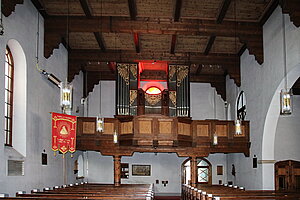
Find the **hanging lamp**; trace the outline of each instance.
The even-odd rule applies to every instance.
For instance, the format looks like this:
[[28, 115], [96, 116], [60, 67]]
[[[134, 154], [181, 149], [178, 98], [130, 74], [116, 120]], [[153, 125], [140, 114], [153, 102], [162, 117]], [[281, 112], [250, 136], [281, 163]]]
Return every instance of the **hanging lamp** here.
[[283, 12], [282, 14], [282, 20], [283, 38], [283, 53], [284, 71], [284, 89], [281, 90], [280, 95], [280, 114], [283, 115], [288, 115], [292, 114], [292, 90], [286, 85], [288, 85], [287, 74], [287, 61], [286, 56], [287, 58], [286, 51], [286, 41], [285, 22], [285, 18]]

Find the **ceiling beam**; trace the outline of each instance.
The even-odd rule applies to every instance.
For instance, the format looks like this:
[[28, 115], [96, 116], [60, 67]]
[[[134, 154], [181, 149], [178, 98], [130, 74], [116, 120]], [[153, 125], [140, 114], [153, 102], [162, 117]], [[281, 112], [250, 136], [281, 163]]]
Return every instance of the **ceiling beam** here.
[[[79, 0], [82, 8], [87, 18], [92, 18], [93, 14], [92, 15], [92, 10], [88, 1], [89, 0]], [[106, 49], [103, 41], [102, 34], [100, 32], [96, 31], [94, 32], [93, 33], [95, 38], [100, 48], [103, 52], [107, 50]]]
[[44, 18], [44, 19], [48, 17], [49, 17], [49, 16], [46, 11], [44, 7], [40, 1], [41, 0], [31, 0], [31, 1], [36, 8], [39, 12]]
[[134, 33], [133, 35], [134, 37], [134, 41], [135, 45], [136, 53], [140, 53], [140, 45], [139, 34], [138, 33]]
[[88, 2], [88, 0], [79, 0], [82, 8], [85, 14], [88, 18], [91, 18], [92, 16], [92, 11], [90, 6]]
[[98, 32], [94, 32], [94, 35], [100, 48], [104, 53], [106, 50], [103, 40], [102, 34], [101, 34]]
[[206, 48], [204, 52], [204, 55], [208, 55], [211, 49], [216, 38], [217, 37], [213, 35], [211, 36], [210, 37], [207, 43]]
[[[133, 21], [125, 17], [94, 17], [90, 18], [84, 17], [69, 17], [69, 28], [70, 32], [98, 32], [111, 33], [109, 32], [118, 33], [142, 33], [166, 35], [195, 35], [208, 36], [212, 35], [219, 36], [233, 37], [237, 35], [250, 36], [262, 35], [262, 27], [258, 23], [234, 22], [224, 22], [221, 24], [216, 24], [215, 21], [203, 20], [182, 20], [176, 24], [169, 21], [162, 23], [159, 20], [145, 19], [144, 18]], [[66, 27], [66, 22], [65, 17], [60, 16], [58, 17], [52, 17], [45, 20], [45, 27], [49, 33], [65, 32]]]
[[136, 2], [135, 0], [128, 0], [128, 4], [130, 16], [131, 20], [136, 20], [137, 13]]
[[174, 21], [177, 22], [178, 22], [180, 17], [182, 4], [182, 0], [176, 0], [176, 4], [174, 17]]
[[196, 74], [199, 75], [201, 73], [203, 66], [202, 64], [199, 64], [197, 69]]
[[231, 1], [232, 0], [223, 0], [223, 1], [219, 10], [219, 12], [217, 16], [216, 23], [220, 24], [221, 23], [222, 23], [225, 16], [230, 5]]
[[170, 52], [171, 54], [175, 54], [175, 49], [177, 36], [176, 35], [172, 35], [171, 44], [171, 48]]
[[279, 3], [279, 0], [271, 0], [268, 5], [268, 6], [264, 11], [264, 12], [261, 16], [259, 20], [260, 25], [263, 26], [265, 23], [269, 18], [273, 12], [277, 7]]

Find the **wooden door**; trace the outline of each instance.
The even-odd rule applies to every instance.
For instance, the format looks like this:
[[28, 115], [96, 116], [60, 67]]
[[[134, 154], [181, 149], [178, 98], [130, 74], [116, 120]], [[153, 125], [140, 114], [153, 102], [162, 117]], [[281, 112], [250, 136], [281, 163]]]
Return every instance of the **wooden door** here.
[[275, 163], [275, 186], [276, 190], [285, 191], [300, 191], [300, 162], [291, 160], [286, 160], [288, 161], [282, 161]]

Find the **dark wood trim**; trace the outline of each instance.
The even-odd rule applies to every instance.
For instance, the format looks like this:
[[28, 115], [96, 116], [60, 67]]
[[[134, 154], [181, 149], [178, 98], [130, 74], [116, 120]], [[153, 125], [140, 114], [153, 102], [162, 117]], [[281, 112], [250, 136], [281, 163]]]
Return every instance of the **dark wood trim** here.
[[171, 48], [170, 52], [171, 54], [175, 54], [175, 49], [177, 36], [176, 35], [172, 35], [171, 44]]
[[271, 0], [271, 2], [269, 4], [267, 9], [265, 9], [265, 11], [261, 16], [259, 20], [260, 25], [263, 26], [265, 23], [269, 18], [274, 11], [277, 7], [279, 4], [279, 0]]
[[212, 47], [216, 38], [217, 37], [213, 35], [211, 36], [210, 36], [209, 40], [208, 40], [206, 48], [204, 52], [204, 55], [208, 55], [210, 50], [211, 50]]
[[102, 34], [98, 32], [94, 32], [94, 35], [100, 48], [102, 51], [103, 52], [107, 51], [106, 50], [103, 40]]
[[217, 16], [218, 16], [216, 22], [217, 23], [219, 24], [222, 23], [225, 16], [227, 12], [231, 2], [231, 0], [223, 0], [223, 1], [219, 10], [219, 12]]
[[46, 11], [44, 7], [40, 1], [41, 0], [31, 0], [31, 1], [35, 7], [43, 17], [45, 19], [49, 17], [49, 16]]
[[88, 18], [92, 17], [92, 11], [88, 2], [88, 0], [79, 0], [82, 8], [85, 14]]
[[139, 34], [138, 33], [134, 33], [133, 35], [134, 37], [134, 41], [135, 45], [136, 53], [140, 53], [140, 45]]
[[176, 0], [176, 4], [174, 17], [174, 21], [177, 22], [178, 22], [181, 14], [182, 0]]
[[136, 2], [135, 0], [128, 0], [128, 4], [130, 16], [131, 20], [136, 20], [137, 13]]

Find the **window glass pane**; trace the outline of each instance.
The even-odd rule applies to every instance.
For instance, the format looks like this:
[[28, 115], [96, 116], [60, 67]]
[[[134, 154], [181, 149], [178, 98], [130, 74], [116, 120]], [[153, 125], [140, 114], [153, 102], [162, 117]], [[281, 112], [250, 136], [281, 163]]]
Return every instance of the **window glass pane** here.
[[208, 168], [198, 168], [198, 182], [202, 183], [207, 182], [208, 182]]
[[7, 116], [10, 117], [12, 116], [10, 114], [11, 110], [11, 106], [9, 104], [7, 107]]
[[9, 69], [7, 70], [9, 70], [9, 74], [8, 74], [11, 79], [12, 77], [12, 72], [13, 70], [12, 65], [9, 65]]
[[5, 103], [8, 103], [8, 94], [6, 90], [5, 91]]
[[5, 116], [9, 115], [8, 114], [8, 110], [6, 102], [5, 104]]
[[6, 118], [5, 119], [5, 124], [4, 122], [5, 125], [4, 130], [7, 130], [8, 126]]
[[8, 89], [8, 78], [9, 77], [5, 76], [5, 89]]
[[12, 79], [8, 78], [8, 88], [6, 88], [10, 91], [12, 91], [11, 85], [12, 87], [11, 83], [12, 85], [11, 80]]
[[5, 62], [5, 75], [8, 75], [9, 66], [7, 62]]

